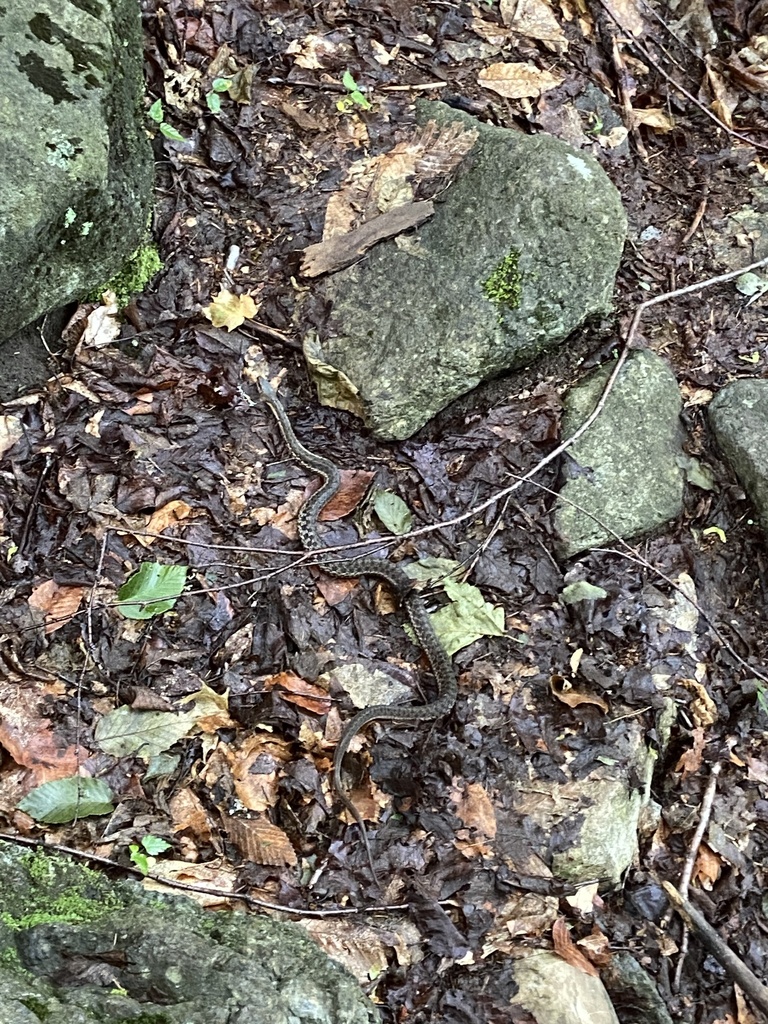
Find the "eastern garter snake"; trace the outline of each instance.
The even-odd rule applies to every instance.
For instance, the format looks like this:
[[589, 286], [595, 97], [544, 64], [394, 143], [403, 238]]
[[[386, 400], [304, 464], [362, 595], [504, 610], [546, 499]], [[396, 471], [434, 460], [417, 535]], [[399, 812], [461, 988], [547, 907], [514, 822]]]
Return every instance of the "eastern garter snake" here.
[[[324, 572], [335, 577], [373, 576], [386, 582], [394, 593], [407, 615], [417, 639], [427, 655], [437, 681], [437, 698], [431, 702], [416, 706], [372, 705], [357, 712], [348, 723], [335, 750], [333, 768], [333, 784], [338, 797], [360, 828], [374, 880], [377, 880], [367, 833], [361, 815], [343, 790], [341, 778], [342, 762], [352, 740], [365, 726], [375, 721], [412, 722], [431, 721], [447, 713], [456, 702], [457, 682], [450, 659], [435, 632], [423, 601], [413, 589], [413, 583], [403, 570], [388, 561], [368, 556], [357, 558], [339, 559], [332, 554], [317, 563]], [[305, 551], [323, 550], [323, 543], [317, 532], [318, 515], [339, 489], [341, 480], [339, 469], [330, 460], [308, 450], [296, 437], [289, 419], [273, 388], [265, 378], [259, 380], [262, 396], [274, 415], [289, 450], [304, 467], [318, 473], [324, 480], [322, 487], [303, 504], [298, 517], [299, 538]]]

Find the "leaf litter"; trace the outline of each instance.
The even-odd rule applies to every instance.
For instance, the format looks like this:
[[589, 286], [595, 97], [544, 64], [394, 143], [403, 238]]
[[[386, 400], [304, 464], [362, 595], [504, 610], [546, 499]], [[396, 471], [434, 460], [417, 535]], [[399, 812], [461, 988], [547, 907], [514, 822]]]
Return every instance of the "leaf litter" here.
[[[294, 565], [289, 543], [309, 480], [302, 469], [286, 463], [269, 420], [237, 395], [244, 366], [251, 374], [287, 367], [284, 392], [300, 438], [357, 474], [376, 466], [376, 487], [399, 498], [376, 522], [354, 514], [383, 546], [405, 527], [445, 523], [437, 534], [399, 541], [391, 556], [415, 566], [429, 558], [473, 566], [467, 582], [448, 576], [436, 587], [437, 614], [452, 616], [461, 686], [458, 709], [440, 722], [363, 736], [349, 769], [374, 824], [377, 866], [391, 898], [419, 907], [414, 920], [364, 938], [362, 924], [346, 924], [348, 949], [336, 951], [363, 977], [375, 976], [384, 1019], [492, 1019], [504, 991], [506, 958], [520, 941], [551, 933], [567, 959], [573, 942], [594, 963], [592, 902], [572, 909], [570, 938], [558, 923], [557, 898], [511, 891], [517, 876], [548, 878], [556, 846], [568, 841], [510, 806], [528, 776], [567, 781], [622, 758], [633, 721], [660, 737], [670, 696], [680, 711], [654, 781], [663, 816], [646, 839], [620, 899], [603, 891], [600, 927], [661, 975], [670, 950], [659, 924], [658, 880], [674, 875], [683, 858], [710, 764], [722, 758], [729, 784], [718, 793], [695, 871], [714, 916], [737, 925], [731, 930], [741, 956], [766, 957], [756, 920], [764, 887], [766, 706], [762, 681], [744, 672], [663, 580], [618, 552], [593, 552], [567, 567], [551, 556], [550, 496], [530, 484], [518, 492], [500, 522], [494, 509], [450, 526], [458, 515], [526, 472], [557, 439], [562, 389], [570, 373], [560, 365], [489, 386], [435, 418], [418, 436], [393, 449], [375, 445], [348, 415], [321, 409], [302, 380], [297, 342], [327, 315], [298, 276], [303, 252], [392, 209], [392, 203], [430, 201], [459, 169], [465, 141], [414, 129], [409, 104], [424, 87], [476, 115], [532, 132], [545, 127], [592, 148], [619, 186], [636, 231], [619, 276], [620, 316], [650, 292], [710, 276], [711, 244], [737, 267], [760, 239], [756, 190], [767, 174], [761, 147], [728, 139], [657, 70], [672, 46], [677, 64], [669, 66], [691, 93], [728, 126], [746, 132], [763, 124], [760, 24], [740, 5], [677, 23], [672, 37], [644, 5], [275, 5], [269, 16], [231, 0], [224, 14], [176, 0], [159, 11], [145, 4], [148, 104], [172, 132], [156, 139], [161, 155], [155, 233], [166, 268], [117, 321], [107, 304], [59, 357], [58, 373], [41, 391], [9, 404], [0, 420], [1, 631], [4, 637], [0, 743], [9, 755], [0, 771], [0, 808], [11, 830], [41, 834], [24, 802], [48, 783], [74, 787], [76, 815], [46, 830], [47, 839], [129, 860], [148, 833], [172, 845], [154, 867], [219, 888], [226, 896], [236, 885], [273, 903], [353, 902], [382, 897], [372, 889], [355, 829], [340, 820], [327, 779], [340, 730], [346, 664], [382, 673], [419, 700], [428, 686], [420, 653], [382, 591], [363, 582], [333, 588], [307, 563]], [[643, 557], [669, 579], [691, 580], [686, 595], [733, 628], [733, 645], [754, 666], [764, 665], [765, 553], [743, 495], [707, 440], [704, 410], [711, 394], [766, 359], [759, 287], [742, 301], [736, 287], [659, 310], [646, 326], [647, 342], [672, 360], [685, 397], [690, 454], [716, 486], [689, 491], [684, 517], [664, 534], [644, 542]], [[152, 551], [155, 564], [186, 569], [186, 582], [142, 621], [119, 612], [120, 589]], [[731, 1013], [731, 989], [721, 975], [691, 959], [684, 975], [684, 995], [668, 997], [675, 1020], [693, 1020], [691, 1006], [706, 1005], [707, 1020]], [[106, 787], [114, 810], [86, 818], [78, 804], [90, 783]], [[330, 517], [325, 538], [356, 542], [358, 529]], [[627, 121], [611, 123], [612, 105], [599, 98], [614, 89]], [[106, 723], [118, 723], [112, 752], [100, 743]], [[483, 620], [468, 629], [462, 594]], [[337, 514], [344, 515], [359, 503], [370, 476]], [[558, 484], [550, 466], [539, 478], [548, 488]], [[349, 81], [372, 106], [355, 103]]]

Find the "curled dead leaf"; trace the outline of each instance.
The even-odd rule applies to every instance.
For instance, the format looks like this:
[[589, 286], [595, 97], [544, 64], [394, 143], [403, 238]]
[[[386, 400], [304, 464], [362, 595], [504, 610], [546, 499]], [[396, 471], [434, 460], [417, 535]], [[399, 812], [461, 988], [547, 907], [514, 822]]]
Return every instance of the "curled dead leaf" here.
[[572, 683], [561, 675], [553, 675], [550, 679], [550, 689], [554, 696], [563, 703], [573, 708], [583, 704], [598, 706], [603, 712], [607, 713], [609, 709], [608, 703], [601, 697], [574, 689]]

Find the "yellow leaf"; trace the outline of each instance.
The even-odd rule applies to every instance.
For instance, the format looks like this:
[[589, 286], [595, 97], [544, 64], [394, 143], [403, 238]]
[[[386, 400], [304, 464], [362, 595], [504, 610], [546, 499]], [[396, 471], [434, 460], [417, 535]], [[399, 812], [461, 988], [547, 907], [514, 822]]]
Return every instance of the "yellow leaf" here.
[[215, 327], [225, 327], [230, 331], [237, 328], [246, 320], [255, 316], [257, 307], [251, 295], [235, 295], [226, 289], [222, 289], [209, 306], [202, 311]]
[[726, 535], [724, 531], [719, 527], [715, 526], [710, 526], [712, 527], [705, 528], [702, 532], [704, 536], [712, 535], [713, 534], [717, 536], [722, 543], [726, 543]]

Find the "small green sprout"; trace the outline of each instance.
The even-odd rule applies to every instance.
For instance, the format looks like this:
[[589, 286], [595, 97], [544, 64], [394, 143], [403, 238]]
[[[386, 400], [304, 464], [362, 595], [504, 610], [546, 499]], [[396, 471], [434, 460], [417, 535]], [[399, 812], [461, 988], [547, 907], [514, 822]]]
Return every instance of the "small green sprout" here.
[[171, 848], [171, 844], [157, 836], [149, 835], [141, 839], [141, 844], [131, 844], [129, 848], [131, 862], [146, 876], [156, 862], [156, 856]]
[[215, 114], [219, 113], [221, 109], [221, 94], [229, 91], [233, 84], [233, 80], [229, 78], [218, 77], [213, 80], [211, 90], [206, 95], [206, 103], [210, 111]]
[[371, 104], [362, 92], [360, 88], [349, 70], [347, 70], [342, 77], [342, 85], [347, 91], [348, 95], [339, 99], [336, 105], [338, 110], [343, 113], [349, 113], [356, 106], [367, 111], [371, 109]]
[[164, 112], [162, 100], [158, 99], [149, 107], [148, 114], [150, 119], [158, 125], [158, 129], [163, 136], [174, 141], [185, 141], [185, 137], [164, 120]]

